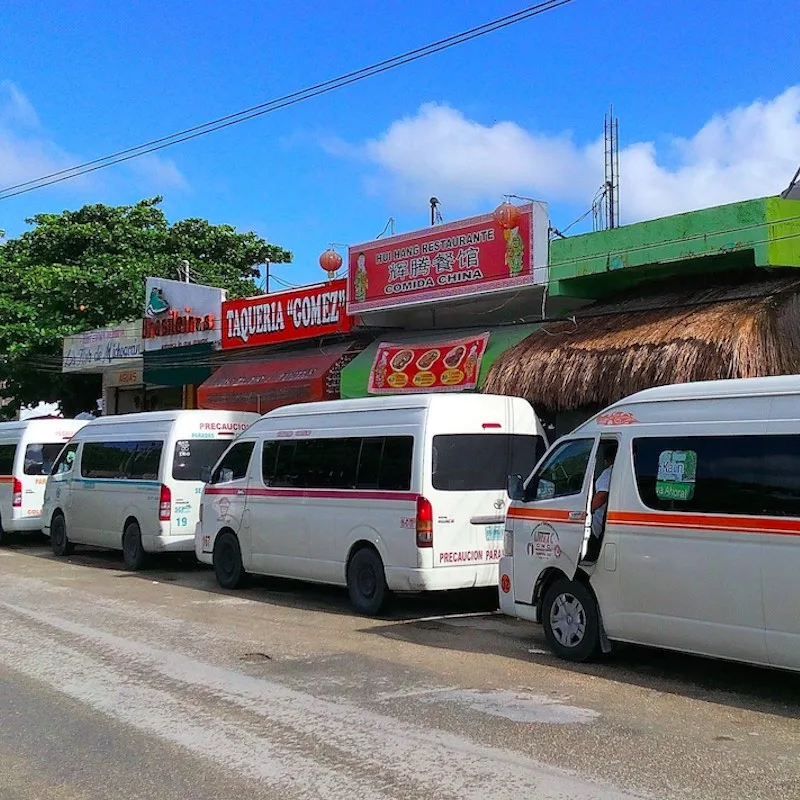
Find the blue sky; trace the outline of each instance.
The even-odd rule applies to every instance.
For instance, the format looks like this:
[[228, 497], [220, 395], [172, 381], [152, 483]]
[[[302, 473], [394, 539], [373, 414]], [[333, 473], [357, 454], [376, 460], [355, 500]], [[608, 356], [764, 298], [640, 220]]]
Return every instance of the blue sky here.
[[[77, 207], [86, 202], [127, 203], [160, 193], [170, 220], [195, 215], [253, 230], [296, 253], [295, 263], [275, 270], [284, 280], [301, 285], [323, 277], [316, 258], [331, 242], [355, 243], [374, 238], [392, 216], [398, 232], [427, 225], [431, 192], [440, 198], [445, 221], [494, 208], [506, 191], [549, 200], [552, 223], [561, 229], [588, 208], [602, 177], [601, 133], [604, 112], [612, 101], [620, 119], [622, 154], [621, 214], [628, 221], [781, 191], [800, 162], [800, 51], [790, 43], [797, 23], [792, 3], [694, 0], [576, 0], [567, 6], [384, 75], [118, 168], [0, 202], [0, 228], [13, 236], [25, 229], [24, 219], [35, 213]], [[316, 4], [276, 2], [62, 2], [5, 2], [0, 53], [0, 185], [5, 186], [244, 108], [435, 40], [523, 7], [525, 2], [497, 0], [493, 3], [339, 0]]]

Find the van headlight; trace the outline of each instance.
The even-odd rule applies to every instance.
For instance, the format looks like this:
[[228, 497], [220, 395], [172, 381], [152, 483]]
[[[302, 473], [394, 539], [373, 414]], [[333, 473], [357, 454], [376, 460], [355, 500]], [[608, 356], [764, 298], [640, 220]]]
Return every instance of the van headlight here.
[[514, 544], [513, 525], [507, 521], [504, 533], [503, 546], [504, 556], [513, 556]]

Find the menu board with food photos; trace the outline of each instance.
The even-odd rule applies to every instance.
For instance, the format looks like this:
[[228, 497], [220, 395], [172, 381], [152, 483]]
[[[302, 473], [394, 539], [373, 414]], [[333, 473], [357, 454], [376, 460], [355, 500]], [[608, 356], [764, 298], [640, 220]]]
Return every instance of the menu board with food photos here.
[[368, 390], [369, 394], [394, 394], [411, 392], [454, 391], [476, 389], [481, 362], [489, 339], [489, 332], [450, 341], [423, 344], [406, 344], [380, 343], [370, 372]]

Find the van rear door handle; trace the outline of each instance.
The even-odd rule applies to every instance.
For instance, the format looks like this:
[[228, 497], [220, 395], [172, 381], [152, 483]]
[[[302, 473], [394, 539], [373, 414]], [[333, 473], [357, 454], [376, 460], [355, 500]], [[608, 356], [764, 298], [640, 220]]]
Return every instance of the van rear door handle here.
[[572, 520], [577, 521], [584, 520], [585, 516], [584, 512], [580, 511], [570, 511], [569, 514], [569, 519]]
[[237, 491], [237, 495], [241, 496], [245, 495], [245, 490], [241, 489], [240, 489], [238, 490]]

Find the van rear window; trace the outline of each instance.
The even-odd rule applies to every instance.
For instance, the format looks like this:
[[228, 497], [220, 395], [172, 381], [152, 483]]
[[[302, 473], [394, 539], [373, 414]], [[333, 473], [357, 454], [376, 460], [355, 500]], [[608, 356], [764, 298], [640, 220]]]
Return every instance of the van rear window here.
[[0, 475], [12, 475], [13, 473], [16, 450], [16, 445], [11, 444], [9, 445], [0, 445]]
[[41, 476], [49, 474], [64, 445], [63, 443], [49, 443], [45, 444], [29, 444], [26, 449], [24, 461], [24, 474], [29, 475]]
[[172, 470], [172, 478], [176, 480], [195, 481], [202, 481], [201, 472], [203, 467], [213, 467], [225, 451], [230, 445], [230, 440], [178, 440], [175, 445]]
[[456, 434], [438, 435], [433, 437], [432, 482], [434, 489], [445, 491], [476, 491], [505, 489], [509, 475], [528, 475], [545, 451], [545, 444], [542, 436], [517, 434]]

